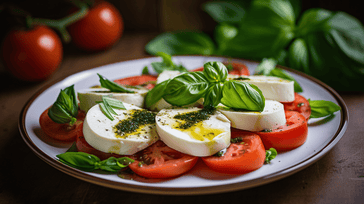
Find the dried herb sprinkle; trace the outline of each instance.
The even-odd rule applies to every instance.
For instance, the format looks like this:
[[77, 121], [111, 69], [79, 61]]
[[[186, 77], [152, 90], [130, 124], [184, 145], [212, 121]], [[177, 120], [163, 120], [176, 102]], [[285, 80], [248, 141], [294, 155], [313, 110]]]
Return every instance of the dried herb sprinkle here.
[[134, 110], [131, 114], [129, 118], [124, 120], [121, 120], [115, 127], [116, 131], [114, 132], [119, 135], [123, 135], [128, 133], [132, 133], [136, 131], [140, 126], [151, 124], [155, 124], [155, 119], [156, 113], [151, 112], [146, 110]]
[[214, 110], [212, 109], [202, 109], [202, 110], [184, 113], [175, 115], [174, 118], [175, 119], [183, 120], [184, 122], [185, 123], [181, 123], [177, 128], [183, 129], [187, 129], [193, 126], [193, 125], [205, 120], [209, 119], [212, 114], [213, 114]]

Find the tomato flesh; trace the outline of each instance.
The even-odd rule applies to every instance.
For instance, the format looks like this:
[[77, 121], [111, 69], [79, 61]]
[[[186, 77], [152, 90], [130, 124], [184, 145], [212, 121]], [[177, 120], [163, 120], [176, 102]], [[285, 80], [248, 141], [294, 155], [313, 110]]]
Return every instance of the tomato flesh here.
[[274, 148], [278, 151], [286, 151], [294, 149], [304, 144], [307, 138], [308, 132], [308, 127], [306, 119], [303, 115], [296, 111], [285, 111], [286, 119], [286, 124], [274, 129], [270, 132], [256, 132], [261, 138], [266, 149]]
[[285, 102], [281, 103], [284, 105], [284, 110], [289, 111], [296, 111], [302, 114], [306, 119], [307, 121], [310, 117], [311, 113], [311, 109], [309, 103], [307, 99], [301, 95], [297, 93], [295, 93], [295, 100], [292, 102]]
[[232, 138], [242, 137], [240, 142], [230, 144], [223, 156], [215, 156], [203, 157], [202, 159], [208, 167], [215, 171], [222, 173], [237, 174], [242, 174], [250, 172], [258, 169], [264, 164], [265, 156], [265, 149], [262, 142], [260, 138], [257, 134], [250, 132], [236, 129], [232, 128], [231, 135]]
[[40, 125], [40, 126], [44, 133], [50, 137], [57, 140], [64, 141], [75, 141], [78, 129], [79, 126], [83, 124], [83, 121], [85, 117], [85, 113], [83, 111], [79, 110], [76, 118], [77, 120], [73, 126], [69, 126], [69, 124], [60, 124], [53, 121], [51, 119], [48, 115], [48, 109], [41, 114], [39, 121]]
[[129, 85], [134, 86], [146, 84], [146, 88], [150, 89], [154, 88], [155, 84], [151, 83], [148, 84], [148, 82], [153, 82], [157, 80], [157, 76], [149, 75], [143, 75], [139, 76], [135, 76], [119, 79], [113, 81], [119, 84], [125, 85]]
[[[224, 62], [223, 64], [227, 65], [225, 66], [231, 65], [233, 68], [233, 70], [229, 71], [229, 74], [236, 75], [250, 75], [250, 73], [247, 67], [244, 63], [232, 62]], [[202, 67], [199, 68], [191, 70], [193, 72], [199, 71], [203, 71], [204, 68]]]
[[130, 169], [137, 174], [143, 177], [150, 178], [169, 178], [176, 177], [183, 174], [192, 169], [198, 160], [198, 157], [193, 156], [182, 153], [175, 150], [169, 147], [163, 142], [159, 140], [155, 143], [147, 148], [141, 151], [134, 155], [135, 162], [129, 165]]

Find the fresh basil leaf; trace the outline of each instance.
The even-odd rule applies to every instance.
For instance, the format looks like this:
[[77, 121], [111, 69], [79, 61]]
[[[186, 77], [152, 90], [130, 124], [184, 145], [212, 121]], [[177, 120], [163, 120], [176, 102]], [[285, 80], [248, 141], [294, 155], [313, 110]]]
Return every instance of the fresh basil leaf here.
[[203, 9], [203, 10], [209, 14], [216, 22], [221, 23], [225, 22], [226, 23], [232, 23], [232, 24], [241, 22], [245, 14], [245, 10], [238, 4], [233, 2], [214, 1], [216, 2], [208, 2], [202, 5]]
[[167, 102], [173, 105], [178, 106], [182, 106], [194, 103], [204, 96], [205, 93], [208, 88], [209, 84], [208, 80], [207, 80], [202, 72], [187, 72], [173, 78], [168, 84], [165, 90], [163, 97]]
[[294, 14], [296, 18], [300, 15], [302, 8], [301, 9], [302, 1], [300, 0], [288, 0], [290, 3], [294, 12]]
[[73, 106], [69, 107], [70, 114], [74, 117], [76, 117], [78, 114], [78, 103], [76, 94], [74, 89], [74, 85], [70, 85], [72, 86], [67, 87], [63, 90], [66, 95], [68, 95], [72, 103], [72, 105]]
[[127, 157], [122, 157], [117, 159], [117, 163], [121, 168], [125, 168], [126, 167], [135, 161], [135, 160], [132, 159]]
[[112, 121], [114, 120], [114, 118], [109, 110], [104, 103], [99, 103], [99, 106], [102, 113], [108, 118]]
[[228, 71], [224, 64], [220, 62], [214, 61], [216, 62], [208, 62], [204, 64], [204, 66], [203, 73], [207, 80], [212, 83], [223, 82], [225, 81], [228, 75]]
[[257, 86], [250, 84], [246, 82], [234, 81], [227, 81], [224, 83], [223, 92], [223, 96], [221, 100], [221, 103], [226, 106], [232, 108], [248, 110], [262, 112], [265, 106], [265, 99], [261, 91]]
[[60, 124], [70, 123], [72, 120], [72, 124], [74, 120], [71, 114], [69, 114], [61, 104], [57, 102], [55, 102], [48, 111], [48, 115], [52, 121], [53, 121]]
[[133, 162], [135, 161], [127, 157], [118, 158], [112, 157], [109, 158], [100, 162], [98, 166], [99, 169], [111, 172], [117, 172], [121, 170], [121, 169], [126, 167]]
[[161, 57], [162, 57], [163, 61], [161, 62], [152, 62], [151, 64], [153, 68], [157, 73], [161, 73], [166, 70], [174, 70], [182, 72], [187, 72], [187, 69], [181, 65], [177, 65], [173, 63], [172, 58], [171, 56], [167, 54], [162, 52], [158, 52], [157, 55]]
[[48, 111], [48, 115], [51, 119], [53, 121], [61, 124], [70, 123], [70, 125], [72, 125], [78, 120], [74, 117], [76, 117], [78, 113], [78, 105], [77, 100], [74, 89], [74, 85], [70, 85], [72, 86], [67, 87], [63, 90], [61, 90], [55, 102]]
[[299, 37], [303, 37], [311, 33], [317, 32], [320, 31], [327, 31], [330, 29], [330, 25], [328, 23], [332, 16], [332, 12], [322, 9], [312, 8], [314, 9], [310, 9], [303, 13], [303, 14], [299, 21], [296, 32], [296, 36]]
[[142, 75], [149, 75], [149, 73], [148, 66], [145, 66], [142, 71]]
[[134, 91], [132, 91], [114, 82], [107, 79], [103, 79], [105, 78], [101, 75], [99, 74], [96, 74], [99, 76], [101, 87], [109, 89], [111, 92], [128, 93], [134, 93]]
[[276, 157], [278, 153], [277, 152], [274, 148], [270, 148], [269, 150], [266, 150], [266, 154], [265, 163], [268, 164]]
[[271, 58], [264, 58], [261, 62], [256, 68], [254, 74], [255, 75], [263, 75], [268, 76], [271, 72], [271, 71], [276, 68], [277, 62], [275, 59]]
[[303, 90], [301, 86], [299, 84], [290, 74], [285, 71], [281, 69], [276, 68], [271, 71], [270, 76], [274, 76], [284, 79], [292, 81], [294, 81], [294, 91], [299, 93], [300, 92], [304, 91]]
[[96, 169], [96, 166], [100, 160], [99, 158], [93, 155], [82, 152], [68, 152], [57, 155], [56, 155], [60, 162], [81, 170], [86, 171], [92, 171]]
[[71, 146], [66, 152], [77, 152], [78, 151], [77, 147], [76, 142], [73, 142]]
[[111, 113], [112, 114], [117, 115], [117, 114], [113, 109], [108, 102], [108, 97], [102, 96], [102, 103], [104, 104], [103, 108], [106, 108], [107, 112]]
[[214, 33], [214, 38], [218, 46], [218, 48], [215, 52], [215, 54], [219, 55], [219, 54], [224, 52], [224, 50], [228, 49], [227, 44], [227, 42], [234, 38], [238, 33], [238, 28], [234, 26], [223, 23], [222, 24], [218, 24], [215, 28]]
[[341, 107], [334, 103], [330, 101], [320, 100], [310, 100], [309, 98], [309, 104], [311, 108], [311, 114], [310, 118], [317, 118], [329, 116], [337, 111], [341, 110]]
[[210, 55], [214, 53], [215, 47], [214, 43], [210, 37], [207, 34], [198, 32], [186, 31], [187, 32], [182, 32], [164, 33], [158, 36], [152, 40], [145, 46], [145, 50], [150, 54], [155, 55], [159, 52], [163, 52], [172, 55]]
[[106, 101], [109, 106], [115, 109], [121, 109], [126, 110], [125, 106], [124, 106], [122, 101], [112, 98], [105, 96], [102, 97], [103, 102], [105, 102]]
[[212, 86], [211, 84], [205, 94], [204, 101], [204, 107], [216, 107], [221, 101], [222, 96], [223, 96], [222, 92], [223, 88], [223, 84], [221, 83], [213, 83]]
[[302, 39], [300, 38], [296, 38], [298, 39], [295, 39], [291, 45], [290, 44], [288, 55], [289, 65], [297, 70], [304, 72], [308, 72], [309, 70], [309, 55], [307, 46], [306, 42]]
[[151, 106], [155, 104], [160, 100], [162, 99], [164, 94], [165, 94], [165, 90], [167, 86], [167, 85], [171, 79], [164, 81], [158, 84], [152, 89], [149, 91], [148, 92], [145, 99], [145, 104], [146, 108], [151, 108]]

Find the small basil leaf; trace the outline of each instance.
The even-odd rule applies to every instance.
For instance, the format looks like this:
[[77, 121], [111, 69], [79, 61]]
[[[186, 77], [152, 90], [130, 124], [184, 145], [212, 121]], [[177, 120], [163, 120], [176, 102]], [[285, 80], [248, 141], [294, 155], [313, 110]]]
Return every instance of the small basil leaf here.
[[125, 106], [124, 106], [122, 101], [112, 98], [104, 96], [102, 97], [104, 98], [102, 98], [104, 102], [106, 101], [109, 106], [116, 109], [121, 109], [126, 110]]
[[202, 72], [187, 72], [173, 78], [168, 84], [165, 90], [163, 97], [167, 102], [173, 105], [178, 106], [182, 106], [194, 103], [204, 96], [205, 93], [208, 88], [209, 83]]
[[[67, 111], [59, 102], [55, 102], [48, 111], [48, 115], [52, 121], [57, 122], [55, 123], [63, 124], [71, 122], [73, 117], [72, 116], [71, 114], [67, 112]], [[72, 125], [74, 124], [69, 124]]]
[[106, 108], [108, 112], [112, 114], [117, 115], [117, 114], [112, 108], [109, 104], [107, 98], [109, 97], [102, 96], [102, 103], [103, 103], [105, 108]]
[[265, 163], [268, 164], [277, 156], [277, 151], [273, 148], [268, 149], [270, 150], [266, 150], [266, 154]]
[[111, 92], [128, 93], [134, 93], [134, 91], [132, 91], [118, 84], [107, 79], [103, 79], [105, 78], [99, 74], [96, 74], [99, 76], [101, 87], [109, 89]]
[[309, 98], [309, 104], [311, 108], [311, 114], [310, 118], [317, 118], [329, 116], [337, 111], [341, 110], [341, 107], [334, 103], [330, 101], [318, 100], [310, 100]]
[[255, 85], [244, 82], [236, 81], [227, 81], [224, 83], [223, 92], [223, 96], [221, 100], [221, 103], [228, 107], [232, 108], [248, 110], [262, 112], [265, 106], [265, 99], [260, 89], [256, 86]]
[[211, 84], [205, 94], [204, 101], [204, 106], [207, 107], [216, 107], [221, 101], [222, 96], [223, 84], [219, 83], [213, 83], [212, 86]]
[[72, 103], [72, 107], [68, 110], [70, 110], [69, 113], [74, 117], [76, 117], [78, 114], [78, 103], [76, 94], [74, 89], [74, 85], [70, 85], [72, 86], [67, 87], [62, 91], [64, 91], [66, 95], [68, 95]]
[[68, 152], [57, 155], [56, 155], [60, 162], [81, 170], [87, 171], [91, 171], [95, 170], [97, 165], [100, 160], [99, 158], [93, 155], [82, 152]]
[[149, 73], [148, 66], [145, 66], [142, 71], [142, 75], [149, 75]]
[[117, 163], [121, 168], [125, 168], [126, 167], [135, 161], [135, 160], [132, 159], [127, 157], [122, 157], [117, 159]]
[[260, 64], [256, 67], [254, 75], [263, 75], [268, 76], [272, 70], [276, 67], [277, 63], [277, 61], [275, 59], [271, 58], [264, 58]]
[[100, 162], [98, 166], [99, 169], [111, 172], [117, 172], [122, 168], [118, 165], [118, 161], [117, 158], [113, 157], [109, 157], [109, 158]]
[[145, 105], [148, 109], [149, 108], [163, 98], [164, 92], [165, 94], [165, 90], [167, 86], [167, 85], [171, 79], [164, 81], [156, 85], [152, 90], [148, 91], [148, 92], [145, 99]]
[[181, 65], [177, 65], [173, 63], [172, 58], [171, 56], [167, 54], [162, 52], [158, 52], [157, 55], [161, 57], [162, 57], [163, 61], [161, 62], [152, 62], [151, 64], [156, 73], [161, 73], [166, 70], [174, 70], [182, 72], [187, 72], [187, 69]]
[[209, 82], [215, 83], [220, 82], [224, 82], [226, 79], [228, 75], [228, 71], [224, 64], [220, 62], [208, 62], [204, 64], [203, 74]]
[[109, 110], [104, 103], [99, 103], [100, 109], [107, 118], [109, 118], [112, 122], [114, 119], [114, 118]]

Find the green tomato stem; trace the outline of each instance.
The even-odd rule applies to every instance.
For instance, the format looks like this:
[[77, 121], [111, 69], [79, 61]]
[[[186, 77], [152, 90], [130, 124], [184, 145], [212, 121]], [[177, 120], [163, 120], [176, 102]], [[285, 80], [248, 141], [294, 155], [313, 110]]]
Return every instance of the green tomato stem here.
[[66, 29], [67, 26], [79, 20], [85, 16], [87, 15], [89, 9], [88, 8], [87, 4], [80, 2], [76, 2], [78, 3], [74, 3], [79, 9], [78, 11], [70, 15], [58, 20], [48, 19], [37, 18], [33, 18], [29, 16], [28, 15], [26, 19], [27, 27], [30, 28], [35, 25], [46, 25], [59, 31], [63, 41], [66, 43], [69, 43], [71, 39], [70, 35]]

